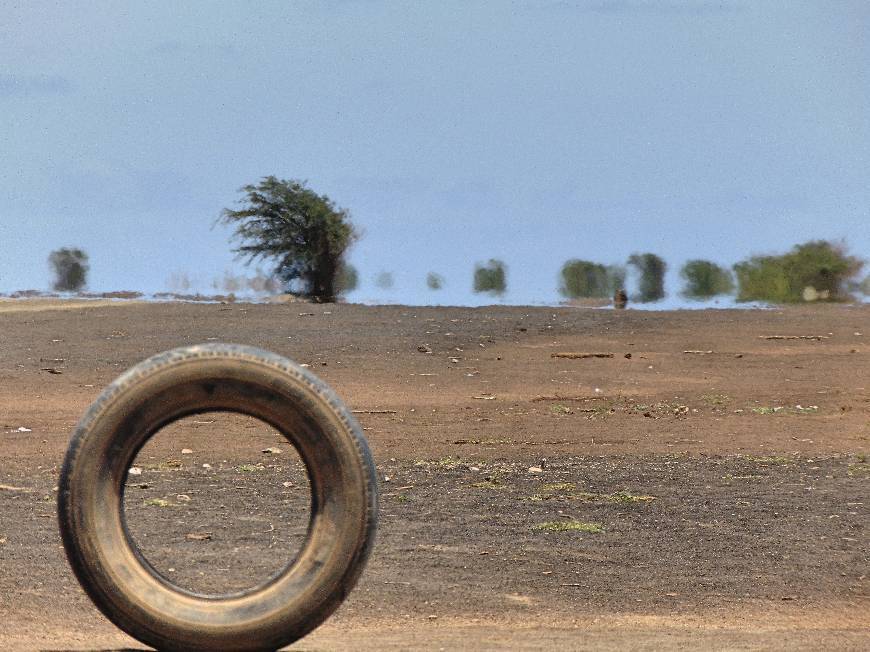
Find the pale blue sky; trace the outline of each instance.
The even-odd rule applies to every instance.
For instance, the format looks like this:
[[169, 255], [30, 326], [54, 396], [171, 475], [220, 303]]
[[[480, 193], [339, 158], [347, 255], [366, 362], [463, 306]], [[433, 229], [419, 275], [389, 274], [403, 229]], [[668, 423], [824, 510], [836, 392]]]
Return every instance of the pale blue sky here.
[[[509, 264], [509, 301], [556, 300], [557, 269], [571, 256], [620, 263], [633, 251], [656, 251], [676, 270], [687, 258], [706, 257], [728, 265], [752, 253], [781, 251], [810, 238], [846, 238], [854, 254], [870, 256], [870, 2], [644, 1], [636, 0], [477, 2], [190, 2], [179, 8], [165, 2], [0, 2], [0, 292], [50, 285], [46, 256], [59, 246], [78, 245], [91, 254], [91, 289], [165, 290], [171, 273], [186, 273], [205, 286], [228, 270], [239, 274], [225, 230], [211, 227], [220, 210], [238, 199], [238, 187], [267, 175], [304, 179], [350, 211], [364, 235], [350, 256], [363, 277], [358, 299], [462, 302], [469, 299], [473, 263], [497, 256]], [[433, 269], [447, 278], [445, 294], [427, 292], [424, 275]], [[373, 279], [381, 270], [394, 272], [394, 289], [377, 289]]]

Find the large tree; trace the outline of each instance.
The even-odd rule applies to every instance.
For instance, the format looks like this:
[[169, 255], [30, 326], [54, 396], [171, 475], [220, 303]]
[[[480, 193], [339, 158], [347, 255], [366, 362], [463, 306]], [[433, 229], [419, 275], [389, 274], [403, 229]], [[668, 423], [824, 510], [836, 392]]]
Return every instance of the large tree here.
[[334, 301], [337, 293], [337, 281], [344, 265], [344, 255], [358, 236], [345, 209], [338, 208], [326, 195], [319, 195], [309, 188], [304, 181], [279, 179], [268, 175], [256, 185], [247, 185], [240, 189], [246, 196], [239, 202], [244, 206], [239, 210], [225, 209], [217, 222], [235, 226], [234, 238], [242, 244], [233, 251], [241, 257], [252, 261], [256, 259], [271, 259], [276, 261], [275, 273], [287, 285], [298, 283], [303, 294], [319, 301]]

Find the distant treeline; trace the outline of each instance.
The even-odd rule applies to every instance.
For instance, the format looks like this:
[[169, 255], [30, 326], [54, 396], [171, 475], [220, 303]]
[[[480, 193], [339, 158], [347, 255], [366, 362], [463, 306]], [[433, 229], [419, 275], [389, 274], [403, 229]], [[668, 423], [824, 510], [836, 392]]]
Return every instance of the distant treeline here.
[[[859, 284], [856, 280], [865, 262], [847, 253], [844, 245], [819, 240], [797, 245], [789, 252], [779, 255], [756, 255], [735, 264], [729, 269], [708, 260], [696, 259], [685, 262], [679, 273], [684, 285], [678, 294], [689, 300], [704, 300], [736, 294], [736, 301], [759, 301], [775, 303], [791, 303], [807, 301], [838, 301], [850, 298], [853, 292], [870, 293], [870, 276]], [[625, 286], [626, 267], [573, 259], [565, 263], [560, 271], [560, 291], [566, 298], [606, 298]], [[667, 266], [662, 257], [649, 253], [630, 255], [626, 265], [635, 268], [638, 275], [637, 292], [630, 298], [637, 302], [657, 301], [665, 296], [664, 283]]]
[[[259, 293], [287, 292], [327, 303], [358, 288], [361, 275], [347, 260], [347, 251], [361, 235], [351, 222], [348, 210], [336, 206], [329, 197], [315, 193], [305, 182], [269, 176], [243, 187], [239, 210], [224, 209], [216, 223], [234, 228], [235, 254], [249, 263], [259, 260], [268, 261], [271, 269], [266, 273], [258, 270], [254, 279], [227, 274], [221, 283], [223, 290], [232, 293], [245, 289]], [[859, 283], [857, 278], [865, 262], [847, 253], [844, 245], [818, 240], [795, 246], [791, 251], [778, 255], [756, 255], [727, 268], [708, 260], [697, 259], [686, 262], [679, 271], [683, 286], [678, 293], [689, 300], [702, 300], [736, 293], [736, 300], [780, 303], [844, 300], [854, 292], [870, 293], [870, 276]], [[654, 253], [633, 253], [623, 265], [571, 258], [563, 264], [558, 277], [558, 290], [567, 299], [606, 299], [616, 296], [622, 306], [626, 298], [636, 302], [654, 302], [665, 298], [666, 261]], [[79, 248], [65, 248], [52, 252], [48, 260], [55, 277], [53, 285], [56, 291], [80, 292], [86, 285], [89, 263], [88, 255]], [[509, 271], [503, 261], [493, 258], [474, 266], [471, 290], [499, 297], [507, 291]], [[444, 276], [432, 270], [424, 277], [427, 288], [437, 292], [447, 285]], [[374, 285], [384, 292], [393, 289], [393, 273], [381, 270], [374, 278]], [[175, 290], [186, 291], [190, 284], [186, 274], [176, 274], [169, 280]], [[627, 297], [626, 286], [630, 271], [634, 293]]]
[[[870, 296], [870, 275], [860, 282], [856, 280], [865, 262], [847, 253], [844, 245], [823, 241], [812, 241], [795, 247], [782, 255], [756, 255], [735, 264], [729, 269], [709, 260], [697, 259], [689, 260], [678, 271], [683, 284], [678, 295], [688, 300], [708, 300], [716, 297], [734, 295], [737, 301], [758, 301], [776, 303], [791, 303], [813, 301], [839, 301], [849, 299], [856, 291]], [[636, 289], [629, 299], [640, 304], [664, 299], [667, 264], [659, 255], [648, 253], [633, 253], [624, 264], [605, 264], [589, 260], [571, 259], [564, 263], [559, 274], [559, 293], [567, 299], [609, 299], [626, 288], [630, 269], [634, 273]], [[484, 263], [478, 263], [473, 270], [472, 286], [473, 292], [501, 296], [508, 288], [507, 267], [500, 259], [491, 259]], [[440, 290], [445, 284], [444, 278], [431, 271], [426, 278], [427, 286], [433, 290]], [[341, 283], [344, 291], [356, 289], [358, 274], [349, 265], [346, 272], [356, 281], [351, 285]], [[392, 286], [376, 283], [383, 290]]]
[[[716, 297], [734, 295], [737, 301], [756, 301], [779, 303], [847, 300], [856, 292], [870, 296], [870, 276], [857, 280], [865, 261], [847, 253], [844, 245], [821, 240], [804, 243], [781, 255], [756, 255], [735, 264], [729, 269], [708, 260], [694, 259], [685, 263], [678, 272], [683, 283], [678, 295], [689, 300], [708, 300]], [[567, 299], [586, 299], [607, 300], [626, 288], [630, 270], [636, 279], [630, 301], [641, 303], [658, 301], [665, 297], [666, 262], [654, 253], [635, 253], [623, 264], [608, 264], [572, 258], [562, 265], [558, 280], [559, 293]], [[85, 288], [89, 267], [88, 255], [79, 248], [63, 248], [50, 253], [49, 262], [54, 274], [53, 288], [58, 291], [80, 292]], [[473, 267], [472, 291], [500, 297], [508, 290], [508, 269], [503, 261], [494, 258]], [[279, 278], [257, 269], [255, 277], [235, 276], [228, 274], [212, 283], [212, 287], [231, 293], [247, 290], [257, 293], [275, 294], [287, 289]], [[360, 276], [354, 265], [342, 263], [335, 279], [336, 294], [344, 295], [359, 288]], [[425, 277], [425, 285], [432, 291], [441, 290], [447, 284], [443, 276], [431, 270]], [[393, 288], [393, 273], [382, 271], [373, 278], [374, 285], [383, 291]], [[175, 273], [170, 277], [169, 284], [175, 290], [187, 291], [192, 285], [187, 275]]]

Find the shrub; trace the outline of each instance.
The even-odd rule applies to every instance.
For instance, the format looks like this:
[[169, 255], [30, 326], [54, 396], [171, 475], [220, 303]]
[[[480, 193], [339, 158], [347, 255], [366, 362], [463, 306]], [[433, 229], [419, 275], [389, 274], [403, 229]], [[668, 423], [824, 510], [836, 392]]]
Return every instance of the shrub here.
[[89, 270], [88, 255], [83, 251], [77, 248], [62, 248], [51, 253], [49, 257], [49, 262], [55, 274], [55, 280], [53, 284], [54, 290], [75, 292], [81, 290], [86, 284], [87, 274]]
[[357, 270], [354, 266], [347, 263], [342, 263], [336, 277], [335, 285], [336, 293], [340, 295], [357, 289], [359, 282], [359, 275]]
[[378, 274], [375, 279], [375, 284], [378, 288], [386, 290], [392, 288], [394, 284], [394, 278], [392, 272], [383, 271]]
[[845, 288], [848, 281], [858, 274], [863, 265], [863, 260], [847, 255], [844, 246], [820, 240], [795, 246], [791, 251], [783, 255], [755, 256], [734, 266], [738, 284], [738, 301], [750, 301], [755, 300], [782, 303], [798, 302], [817, 299], [834, 301], [849, 298]]
[[688, 261], [680, 270], [680, 276], [687, 282], [682, 294], [689, 299], [706, 299], [717, 295], [730, 294], [734, 289], [734, 280], [730, 271], [710, 261], [697, 259]]
[[615, 265], [607, 266], [589, 261], [575, 259], [571, 259], [564, 264], [560, 273], [560, 293], [564, 296], [571, 298], [603, 298], [612, 296], [619, 289], [625, 286], [625, 268]]
[[641, 303], [657, 301], [665, 297], [664, 278], [667, 265], [661, 257], [651, 253], [636, 254], [630, 256], [628, 264], [635, 267], [640, 274], [639, 289], [638, 293], [633, 299]]
[[443, 277], [441, 275], [434, 272], [428, 272], [426, 279], [426, 283], [427, 287], [431, 290], [439, 290], [443, 287], [445, 282]]
[[485, 265], [481, 264], [477, 264], [475, 268], [473, 288], [475, 293], [487, 293], [493, 295], [502, 295], [506, 289], [506, 268], [503, 262], [497, 259], [490, 259]]

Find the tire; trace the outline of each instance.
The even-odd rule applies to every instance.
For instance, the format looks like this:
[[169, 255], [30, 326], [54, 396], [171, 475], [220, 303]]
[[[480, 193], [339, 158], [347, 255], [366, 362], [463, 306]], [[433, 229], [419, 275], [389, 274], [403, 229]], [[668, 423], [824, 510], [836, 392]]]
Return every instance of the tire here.
[[[211, 344], [174, 349], [153, 357], [131, 368], [106, 388], [80, 421], [71, 441], [60, 475], [58, 508], [60, 532], [69, 562], [83, 588], [106, 617], [133, 637], [160, 650], [274, 650], [301, 638], [328, 618], [355, 585], [371, 550], [377, 523], [377, 479], [371, 456], [359, 425], [338, 397], [317, 377], [283, 357], [253, 347], [225, 344]], [[307, 469], [311, 491], [311, 517], [302, 550], [276, 577], [246, 592], [223, 596], [204, 596], [181, 589], [156, 571], [140, 553], [127, 529], [122, 507], [128, 469], [140, 449], [159, 429], [180, 418], [208, 411], [238, 412], [261, 419], [283, 434], [298, 452]]]

